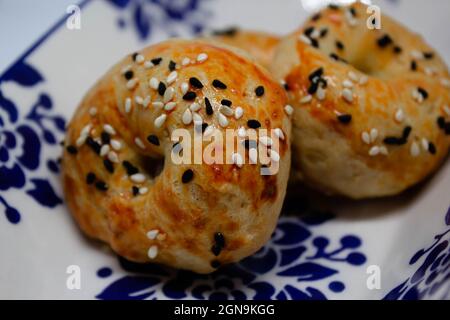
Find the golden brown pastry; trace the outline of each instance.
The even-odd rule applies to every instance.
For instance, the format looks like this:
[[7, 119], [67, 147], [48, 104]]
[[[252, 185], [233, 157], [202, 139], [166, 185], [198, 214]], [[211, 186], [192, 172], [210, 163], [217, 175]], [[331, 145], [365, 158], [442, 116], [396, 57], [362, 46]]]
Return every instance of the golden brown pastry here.
[[294, 110], [293, 121], [293, 172], [309, 184], [326, 192], [355, 198], [376, 197], [396, 194], [422, 180], [440, 165], [448, 153], [450, 142], [449, 75], [446, 65], [437, 53], [418, 35], [386, 16], [381, 19], [381, 29], [369, 29], [366, 24], [378, 23], [368, 18], [365, 5], [357, 4], [347, 7], [330, 6], [309, 19], [301, 29], [282, 40], [276, 51], [274, 62], [271, 69], [275, 76], [287, 82], [289, 101]]
[[275, 35], [263, 32], [237, 29], [236, 27], [214, 32], [214, 36], [210, 38], [212, 39], [245, 51], [259, 63], [264, 67], [268, 69], [272, 62], [275, 49], [279, 42], [280, 38]]
[[[283, 202], [290, 166], [290, 120], [284, 109], [286, 102], [286, 94], [266, 71], [229, 49], [201, 41], [172, 40], [151, 46], [122, 60], [97, 82], [81, 102], [68, 127], [63, 158], [63, 178], [65, 197], [71, 212], [84, 232], [90, 236], [105, 241], [120, 255], [137, 262], [156, 262], [201, 273], [211, 272], [221, 265], [239, 260], [257, 251], [269, 238], [275, 226]], [[223, 133], [228, 129], [239, 129], [238, 144], [254, 149], [262, 143], [268, 144], [269, 138], [260, 135], [258, 140], [250, 140], [244, 135], [257, 128], [273, 129], [279, 140], [278, 152], [270, 147], [267, 151], [271, 161], [280, 165], [276, 175], [261, 175], [262, 163], [250, 164], [247, 151], [240, 158], [236, 153], [224, 154], [226, 163], [175, 164], [173, 153], [185, 155], [190, 151], [194, 154], [194, 148], [178, 148], [185, 145], [172, 140], [175, 129], [185, 129], [191, 134]]]

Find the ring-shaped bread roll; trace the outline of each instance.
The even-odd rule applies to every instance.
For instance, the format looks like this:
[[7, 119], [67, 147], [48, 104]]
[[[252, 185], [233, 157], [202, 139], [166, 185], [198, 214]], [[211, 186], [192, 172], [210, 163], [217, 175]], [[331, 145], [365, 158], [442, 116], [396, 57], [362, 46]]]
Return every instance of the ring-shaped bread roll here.
[[[200, 41], [170, 40], [144, 49], [125, 58], [104, 75], [83, 99], [68, 126], [62, 170], [65, 195], [70, 210], [83, 231], [90, 236], [106, 242], [120, 255], [137, 262], [155, 262], [203, 273], [212, 272], [221, 265], [239, 260], [257, 251], [269, 238], [275, 227], [285, 194], [290, 164], [290, 120], [285, 110], [286, 94], [267, 72], [231, 49]], [[181, 142], [173, 142], [172, 133], [177, 129], [185, 129], [190, 133], [224, 132], [227, 128], [238, 132], [238, 144], [255, 149], [257, 145], [274, 143], [273, 135], [250, 140], [246, 136], [250, 129], [269, 129], [279, 138], [278, 149], [266, 149], [270, 161], [278, 164], [277, 175], [260, 175], [265, 165], [249, 163], [249, 152], [239, 156], [235, 153], [224, 155], [226, 163], [175, 164], [172, 156], [174, 152], [185, 154], [195, 148], [175, 151]]]
[[282, 40], [277, 49], [271, 70], [274, 76], [287, 82], [289, 102], [294, 109], [293, 122], [293, 173], [311, 185], [326, 192], [355, 198], [376, 197], [396, 194], [424, 179], [440, 165], [448, 153], [450, 142], [449, 75], [446, 65], [436, 52], [419, 36], [388, 17], [381, 16], [381, 29], [373, 28], [380, 22], [368, 12], [365, 5], [359, 3], [344, 7], [330, 6], [316, 14], [299, 30]]

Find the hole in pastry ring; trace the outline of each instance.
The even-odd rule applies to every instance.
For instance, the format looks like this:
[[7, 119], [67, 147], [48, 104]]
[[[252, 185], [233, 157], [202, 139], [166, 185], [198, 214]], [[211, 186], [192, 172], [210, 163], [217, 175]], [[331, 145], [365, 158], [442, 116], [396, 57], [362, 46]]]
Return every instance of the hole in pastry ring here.
[[[83, 99], [68, 127], [62, 169], [65, 197], [71, 212], [84, 232], [109, 244], [114, 251], [128, 259], [139, 262], [155, 262], [203, 273], [211, 272], [221, 265], [239, 260], [258, 250], [269, 238], [275, 226], [285, 193], [290, 163], [290, 120], [285, 111], [286, 95], [282, 87], [265, 71], [232, 49], [201, 41], [170, 40], [144, 49], [125, 58], [102, 77]], [[279, 136], [278, 174], [264, 176], [260, 174], [261, 164], [248, 164], [248, 154], [244, 154], [245, 164], [236, 161], [223, 164], [174, 164], [171, 156], [177, 144], [171, 139], [173, 130], [183, 128], [192, 134], [199, 128], [205, 130], [209, 125], [224, 133], [228, 129], [258, 127], [277, 130]], [[194, 121], [200, 119], [200, 126], [194, 125]]]
[[277, 78], [285, 80], [288, 88], [289, 104], [293, 105], [293, 162], [294, 174], [315, 187], [331, 193], [357, 198], [375, 197], [396, 194], [417, 183], [436, 169], [448, 153], [450, 142], [449, 76], [446, 65], [435, 51], [418, 36], [385, 15], [381, 19], [381, 29], [369, 29], [372, 19], [365, 5], [359, 3], [346, 7], [329, 7], [310, 17], [302, 28], [282, 40], [276, 51], [272, 71]]

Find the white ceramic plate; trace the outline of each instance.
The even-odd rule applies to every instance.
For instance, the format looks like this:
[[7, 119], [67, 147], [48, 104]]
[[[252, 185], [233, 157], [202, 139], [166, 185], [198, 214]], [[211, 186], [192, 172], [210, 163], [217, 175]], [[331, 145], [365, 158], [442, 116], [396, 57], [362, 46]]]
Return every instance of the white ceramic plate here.
[[[58, 161], [65, 120], [69, 119], [87, 89], [119, 58], [144, 46], [174, 36], [190, 36], [205, 30], [233, 25], [283, 34], [297, 27], [310, 14], [305, 9], [312, 9], [326, 1], [214, 0], [129, 0], [102, 1], [86, 0], [81, 5], [81, 30], [68, 30], [65, 16], [0, 76], [0, 287], [0, 298], [113, 299], [333, 299], [445, 299], [450, 297], [450, 253], [448, 244], [450, 237], [450, 166], [448, 162], [428, 181], [399, 197], [359, 202], [321, 198], [319, 207], [309, 195], [288, 200], [287, 208], [270, 242], [255, 255], [237, 264], [225, 267], [211, 275], [203, 276], [154, 265], [139, 265], [119, 259], [104, 246], [85, 238], [76, 226], [62, 200]], [[446, 1], [384, 1], [375, 2], [387, 13], [424, 35], [428, 42], [450, 63], [449, 21], [450, 3]], [[80, 271], [81, 289], [68, 289], [67, 280], [73, 271]]]

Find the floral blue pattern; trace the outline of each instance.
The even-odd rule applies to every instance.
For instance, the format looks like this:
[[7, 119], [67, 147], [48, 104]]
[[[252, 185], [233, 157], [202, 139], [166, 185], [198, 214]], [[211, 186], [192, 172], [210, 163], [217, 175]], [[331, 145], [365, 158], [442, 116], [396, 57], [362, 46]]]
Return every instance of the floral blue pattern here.
[[450, 240], [450, 206], [445, 216], [446, 231], [436, 235], [432, 243], [429, 247], [418, 250], [412, 257], [409, 262], [409, 266], [418, 266], [412, 276], [390, 291], [384, 298], [387, 300], [412, 300], [425, 299], [435, 295], [439, 290], [444, 289], [440, 299], [450, 299], [450, 248], [449, 244]]
[[[220, 300], [231, 299], [240, 300], [251, 299], [258, 300], [277, 299], [281, 300], [292, 299], [327, 299], [327, 292], [339, 293], [345, 290], [345, 285], [339, 278], [340, 268], [357, 267], [366, 263], [366, 256], [358, 250], [362, 245], [360, 238], [353, 235], [345, 235], [340, 238], [337, 245], [326, 236], [315, 234], [314, 228], [333, 218], [332, 214], [322, 213], [301, 218], [291, 217], [282, 217], [269, 243], [255, 254], [235, 264], [228, 265], [209, 275], [200, 275], [185, 271], [179, 271], [152, 264], [143, 265], [130, 262], [120, 258], [120, 265], [128, 273], [109, 284], [96, 298], [103, 299], [153, 299], [159, 297], [175, 299], [199, 299]], [[110, 267], [103, 267], [96, 272], [100, 278], [109, 278], [114, 273]], [[316, 283], [328, 283], [326, 290], [317, 288]]]

